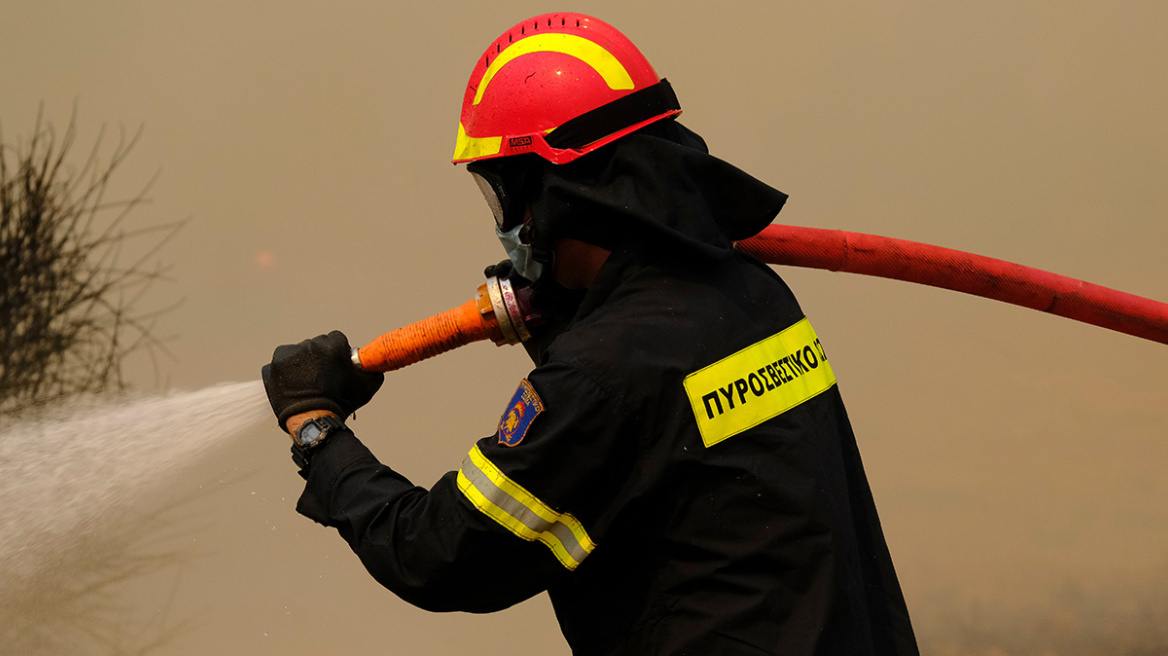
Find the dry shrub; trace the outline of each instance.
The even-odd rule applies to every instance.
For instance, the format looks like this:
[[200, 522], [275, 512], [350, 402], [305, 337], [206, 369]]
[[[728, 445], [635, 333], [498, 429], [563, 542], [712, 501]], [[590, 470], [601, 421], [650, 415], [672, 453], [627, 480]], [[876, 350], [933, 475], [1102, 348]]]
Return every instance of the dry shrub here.
[[[80, 167], [67, 161], [76, 139], [74, 120], [60, 136], [39, 117], [29, 140], [9, 145], [0, 133], [0, 415], [9, 415], [27, 407], [79, 394], [125, 388], [120, 366], [127, 355], [142, 348], [154, 355], [165, 350], [152, 331], [161, 311], [140, 312], [135, 308], [151, 285], [165, 274], [163, 267], [151, 263], [160, 248], [175, 234], [182, 222], [156, 223], [133, 227], [128, 219], [130, 212], [144, 201], [149, 184], [131, 200], [107, 200], [111, 177], [128, 156], [139, 135], [127, 139], [123, 132], [108, 157], [101, 157], [104, 129]], [[132, 249], [138, 254], [127, 260], [124, 253]]]

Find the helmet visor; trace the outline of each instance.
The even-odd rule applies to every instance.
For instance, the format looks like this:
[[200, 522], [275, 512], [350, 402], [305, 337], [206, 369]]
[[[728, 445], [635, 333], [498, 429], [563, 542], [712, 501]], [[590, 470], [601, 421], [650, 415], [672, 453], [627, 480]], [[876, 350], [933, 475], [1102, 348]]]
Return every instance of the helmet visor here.
[[506, 214], [503, 208], [501, 199], [494, 185], [485, 177], [479, 173], [471, 171], [471, 174], [494, 216], [495, 221], [500, 230], [504, 229]]
[[519, 157], [479, 161], [468, 164], [467, 170], [471, 173], [493, 214], [498, 228], [503, 231], [508, 231], [523, 223], [528, 197], [526, 193], [531, 167], [531, 159], [527, 157]]

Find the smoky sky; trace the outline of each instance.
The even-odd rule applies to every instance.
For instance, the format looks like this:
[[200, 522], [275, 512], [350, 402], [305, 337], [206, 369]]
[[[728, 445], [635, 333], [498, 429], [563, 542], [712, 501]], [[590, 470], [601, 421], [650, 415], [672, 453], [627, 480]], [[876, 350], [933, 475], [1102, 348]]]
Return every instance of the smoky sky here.
[[[40, 110], [51, 124], [64, 127], [75, 109], [79, 148], [143, 129], [112, 190], [130, 198], [150, 179], [149, 203], [133, 210], [140, 221], [190, 220], [157, 257], [171, 269], [144, 301], [160, 308], [183, 301], [158, 321], [171, 356], [131, 361], [127, 373], [139, 388], [195, 390], [220, 382], [255, 380], [275, 346], [340, 328], [356, 343], [469, 300], [486, 265], [502, 259], [489, 212], [466, 172], [450, 164], [463, 92], [474, 61], [498, 34], [525, 17], [555, 9], [537, 3], [273, 2], [78, 3], [7, 0], [0, 12], [0, 127], [6, 143], [28, 135]], [[1148, 1], [709, 3], [672, 3], [593, 2], [579, 8], [622, 29], [676, 88], [686, 124], [705, 137], [713, 153], [791, 195], [780, 222], [908, 238], [1008, 260], [1168, 301], [1164, 243], [1168, 242], [1168, 45], [1162, 36], [1168, 5]], [[958, 293], [845, 274], [780, 268], [824, 343], [849, 410], [894, 560], [924, 645], [936, 653], [1163, 653], [1165, 612], [1168, 530], [1168, 354], [1163, 345]], [[159, 621], [184, 622], [163, 653], [548, 653], [568, 653], [544, 595], [494, 616], [434, 615], [409, 607], [373, 582], [337, 535], [293, 513], [300, 482], [274, 422], [194, 465], [142, 508], [168, 507], [167, 532], [130, 522], [137, 551], [183, 552], [181, 563], [131, 579], [115, 589], [121, 617], [146, 635]], [[530, 364], [522, 350], [480, 343], [392, 374], [354, 429], [381, 458], [425, 487], [458, 464], [475, 439], [490, 432]]]

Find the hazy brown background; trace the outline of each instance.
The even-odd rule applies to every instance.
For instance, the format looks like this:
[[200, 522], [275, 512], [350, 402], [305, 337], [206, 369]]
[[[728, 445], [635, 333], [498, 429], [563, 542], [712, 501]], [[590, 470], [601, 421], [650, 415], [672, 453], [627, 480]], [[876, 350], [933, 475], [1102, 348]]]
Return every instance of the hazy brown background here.
[[[146, 132], [115, 184], [128, 197], [160, 167], [143, 219], [192, 218], [162, 258], [174, 264], [173, 284], [156, 289], [156, 303], [186, 297], [159, 329], [176, 337], [157, 381], [147, 361], [131, 367], [140, 386], [193, 389], [217, 382], [254, 379], [275, 345], [340, 327], [357, 342], [471, 298], [483, 265], [501, 258], [486, 208], [464, 171], [449, 164], [463, 89], [475, 59], [492, 39], [521, 18], [564, 7], [542, 3], [284, 2], [69, 2], [0, 0], [0, 126], [8, 140], [29, 133], [40, 103], [54, 124], [64, 125], [76, 101], [81, 145], [89, 145], [102, 125]], [[594, 2], [568, 6], [608, 20], [631, 37], [678, 90], [687, 124], [706, 137], [715, 153], [792, 195], [781, 221], [888, 235], [974, 251], [1168, 301], [1168, 191], [1168, 3], [1112, 1], [685, 2]], [[1168, 616], [1168, 435], [1168, 351], [1160, 345], [985, 300], [899, 283], [815, 271], [783, 270], [832, 355], [921, 640], [942, 654], [956, 647], [1022, 653], [1046, 641], [1061, 653], [1116, 653], [1106, 645], [1160, 644]], [[196, 494], [169, 546], [191, 545], [189, 565], [124, 587], [128, 623], [188, 619], [194, 623], [164, 651], [172, 654], [567, 653], [544, 596], [492, 616], [431, 615], [406, 606], [373, 582], [337, 536], [292, 512], [301, 485], [274, 426], [243, 441], [172, 484], [171, 495]], [[521, 350], [477, 345], [392, 376], [355, 428], [380, 456], [424, 486], [457, 465], [473, 440], [489, 432], [528, 364]]]

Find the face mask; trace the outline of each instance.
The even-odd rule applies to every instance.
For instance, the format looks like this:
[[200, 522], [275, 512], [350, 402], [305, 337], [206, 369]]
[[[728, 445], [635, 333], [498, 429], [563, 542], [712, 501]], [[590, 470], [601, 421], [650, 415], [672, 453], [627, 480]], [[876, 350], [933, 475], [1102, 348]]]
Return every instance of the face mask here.
[[539, 279], [543, 269], [543, 264], [535, 259], [533, 250], [531, 245], [525, 244], [520, 239], [519, 234], [523, 226], [518, 225], [511, 229], [503, 232], [497, 225], [495, 231], [498, 238], [502, 244], [514, 266], [517, 273], [525, 278], [534, 282]]

